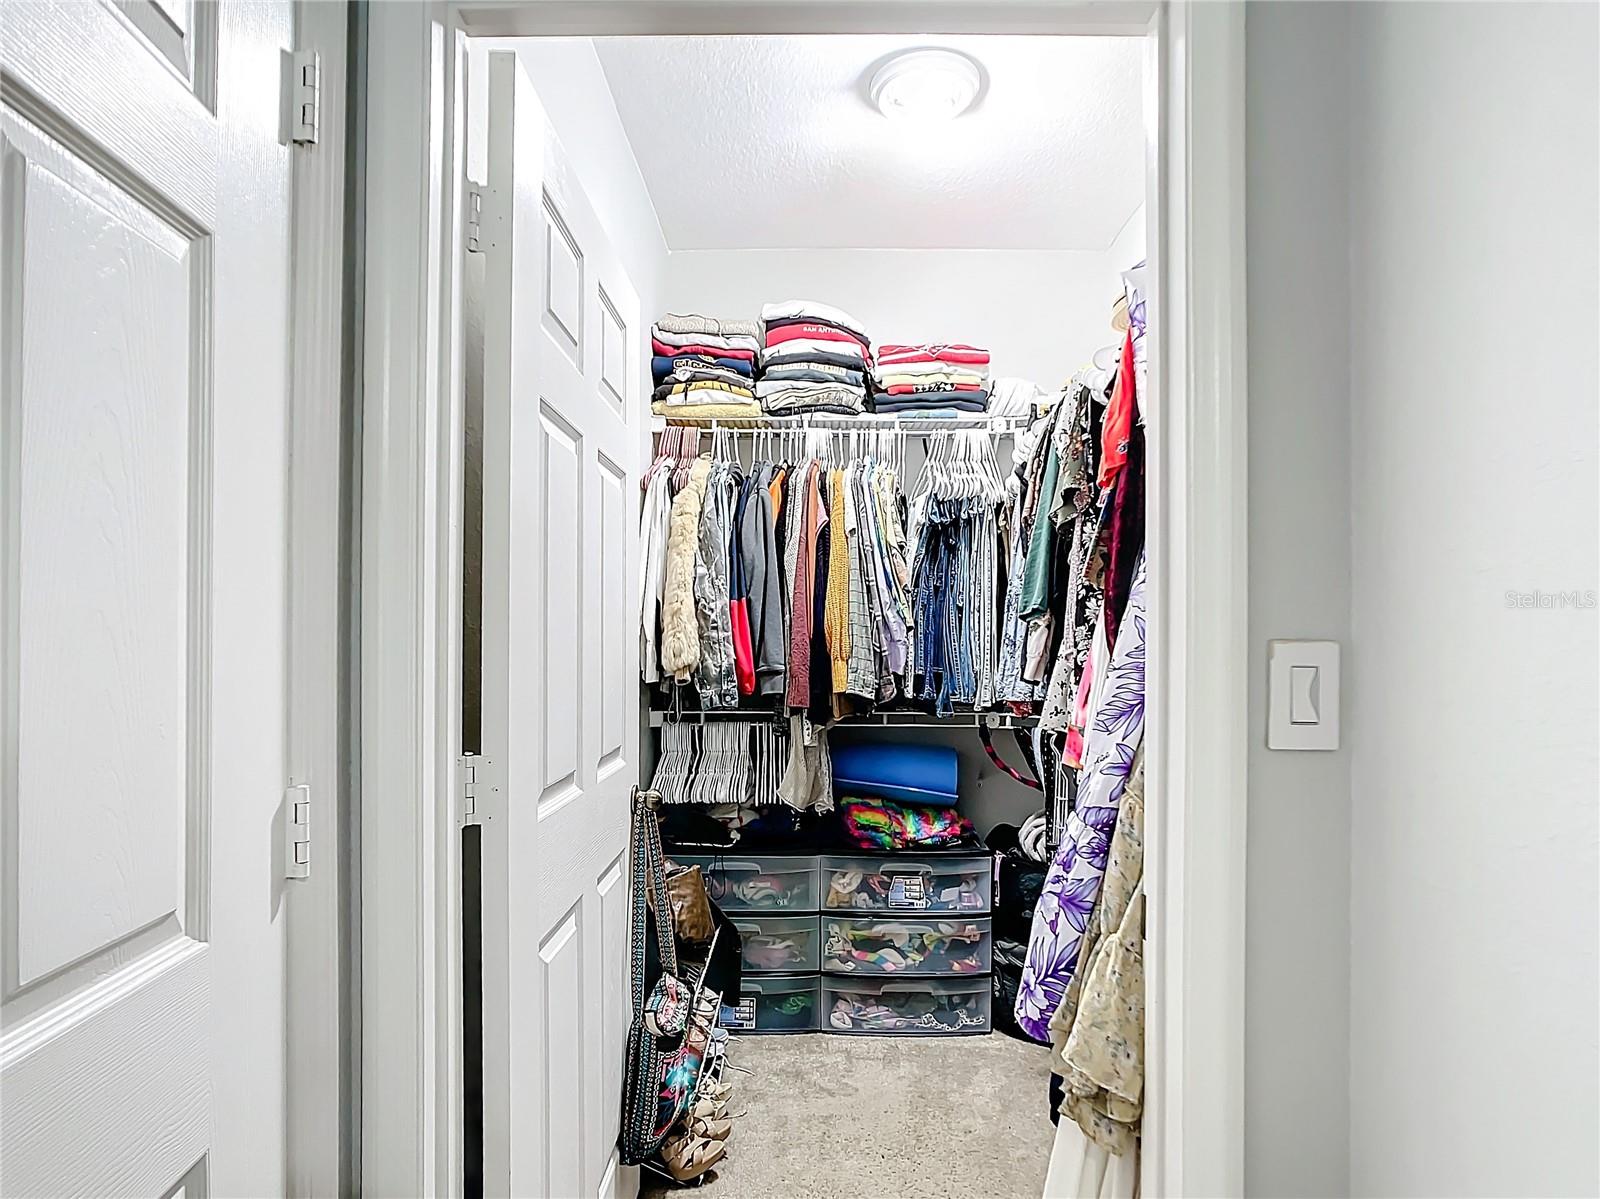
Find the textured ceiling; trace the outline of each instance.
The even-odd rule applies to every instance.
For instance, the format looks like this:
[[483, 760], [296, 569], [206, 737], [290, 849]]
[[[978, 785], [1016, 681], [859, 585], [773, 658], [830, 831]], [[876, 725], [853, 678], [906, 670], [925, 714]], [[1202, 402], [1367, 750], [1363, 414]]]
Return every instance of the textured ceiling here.
[[[727, 248], [897, 247], [1105, 249], [1143, 199], [1142, 40], [1133, 38], [800, 36], [796, 37], [650, 37], [596, 40], [596, 47], [668, 242], [673, 250]], [[874, 67], [895, 50], [924, 45], [951, 46], [974, 56], [983, 66], [987, 87], [976, 107], [954, 122], [921, 129], [885, 119], [870, 106], [865, 87]]]

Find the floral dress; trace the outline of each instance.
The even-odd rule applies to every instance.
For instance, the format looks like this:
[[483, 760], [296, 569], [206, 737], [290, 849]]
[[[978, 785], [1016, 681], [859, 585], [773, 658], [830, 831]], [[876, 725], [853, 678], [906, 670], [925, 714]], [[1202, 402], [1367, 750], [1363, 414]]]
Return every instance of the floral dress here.
[[1145, 612], [1146, 558], [1141, 552], [1135, 569], [1127, 606], [1085, 747], [1085, 763], [1075, 807], [1068, 817], [1064, 836], [1050, 867], [1036, 908], [1015, 1011], [1019, 1025], [1031, 1036], [1041, 1041], [1049, 1039], [1049, 1020], [1059, 1005], [1077, 966], [1080, 946], [1101, 888], [1119, 804], [1144, 732], [1146, 624]]

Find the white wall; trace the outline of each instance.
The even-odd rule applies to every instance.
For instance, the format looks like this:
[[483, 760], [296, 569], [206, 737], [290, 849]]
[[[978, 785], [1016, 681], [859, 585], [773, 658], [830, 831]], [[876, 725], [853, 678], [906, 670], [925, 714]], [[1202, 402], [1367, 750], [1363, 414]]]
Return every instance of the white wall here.
[[1114, 294], [1120, 294], [1122, 287], [1122, 273], [1146, 259], [1147, 248], [1146, 207], [1142, 202], [1114, 238], [1104, 257], [1109, 271], [1107, 284]]
[[1599, 366], [1597, 361], [1600, 182], [1596, 10], [1593, 6], [1369, 4], [1352, 9], [1351, 420], [1354, 592], [1347, 735], [1354, 754], [1351, 851], [1351, 1188], [1356, 1195], [1600, 1195], [1596, 1134], [1600, 1119], [1597, 737], [1597, 611], [1592, 607], [1531, 610], [1508, 606], [1508, 591], [1600, 589]]
[[1113, 299], [1105, 253], [1050, 251], [886, 250], [760, 250], [672, 252], [668, 267], [667, 304], [673, 311], [756, 318], [763, 302], [788, 298], [813, 298], [845, 309], [862, 321], [873, 342], [967, 342], [991, 349], [994, 374], [1030, 377], [1048, 390], [1056, 390], [1095, 350], [1116, 340], [1109, 323]]
[[1248, 10], [1246, 91], [1250, 644], [1246, 994], [1245, 1176], [1247, 1194], [1258, 1196], [1334, 1196], [1348, 1193], [1349, 752], [1297, 753], [1266, 750], [1266, 644], [1271, 638], [1348, 638], [1350, 618], [1349, 447], [1346, 8], [1320, 4], [1251, 4]]

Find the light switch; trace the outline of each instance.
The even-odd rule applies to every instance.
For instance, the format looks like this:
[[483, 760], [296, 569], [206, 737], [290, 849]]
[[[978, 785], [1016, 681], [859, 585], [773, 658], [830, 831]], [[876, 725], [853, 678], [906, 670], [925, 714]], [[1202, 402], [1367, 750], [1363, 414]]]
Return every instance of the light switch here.
[[1268, 748], [1283, 750], [1333, 750], [1339, 747], [1339, 643], [1327, 641], [1273, 640], [1269, 643]]
[[1318, 676], [1318, 667], [1306, 665], [1296, 665], [1290, 667], [1290, 720], [1292, 724], [1303, 725], [1319, 723], [1313, 692]]

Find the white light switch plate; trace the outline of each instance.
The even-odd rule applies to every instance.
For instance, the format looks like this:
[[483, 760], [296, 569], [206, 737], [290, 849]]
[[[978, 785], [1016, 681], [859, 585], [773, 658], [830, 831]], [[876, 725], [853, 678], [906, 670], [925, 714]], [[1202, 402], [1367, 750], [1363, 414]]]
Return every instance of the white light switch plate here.
[[1270, 749], [1327, 751], [1339, 748], [1339, 677], [1340, 647], [1336, 641], [1274, 640], [1269, 642], [1269, 679], [1267, 744]]

